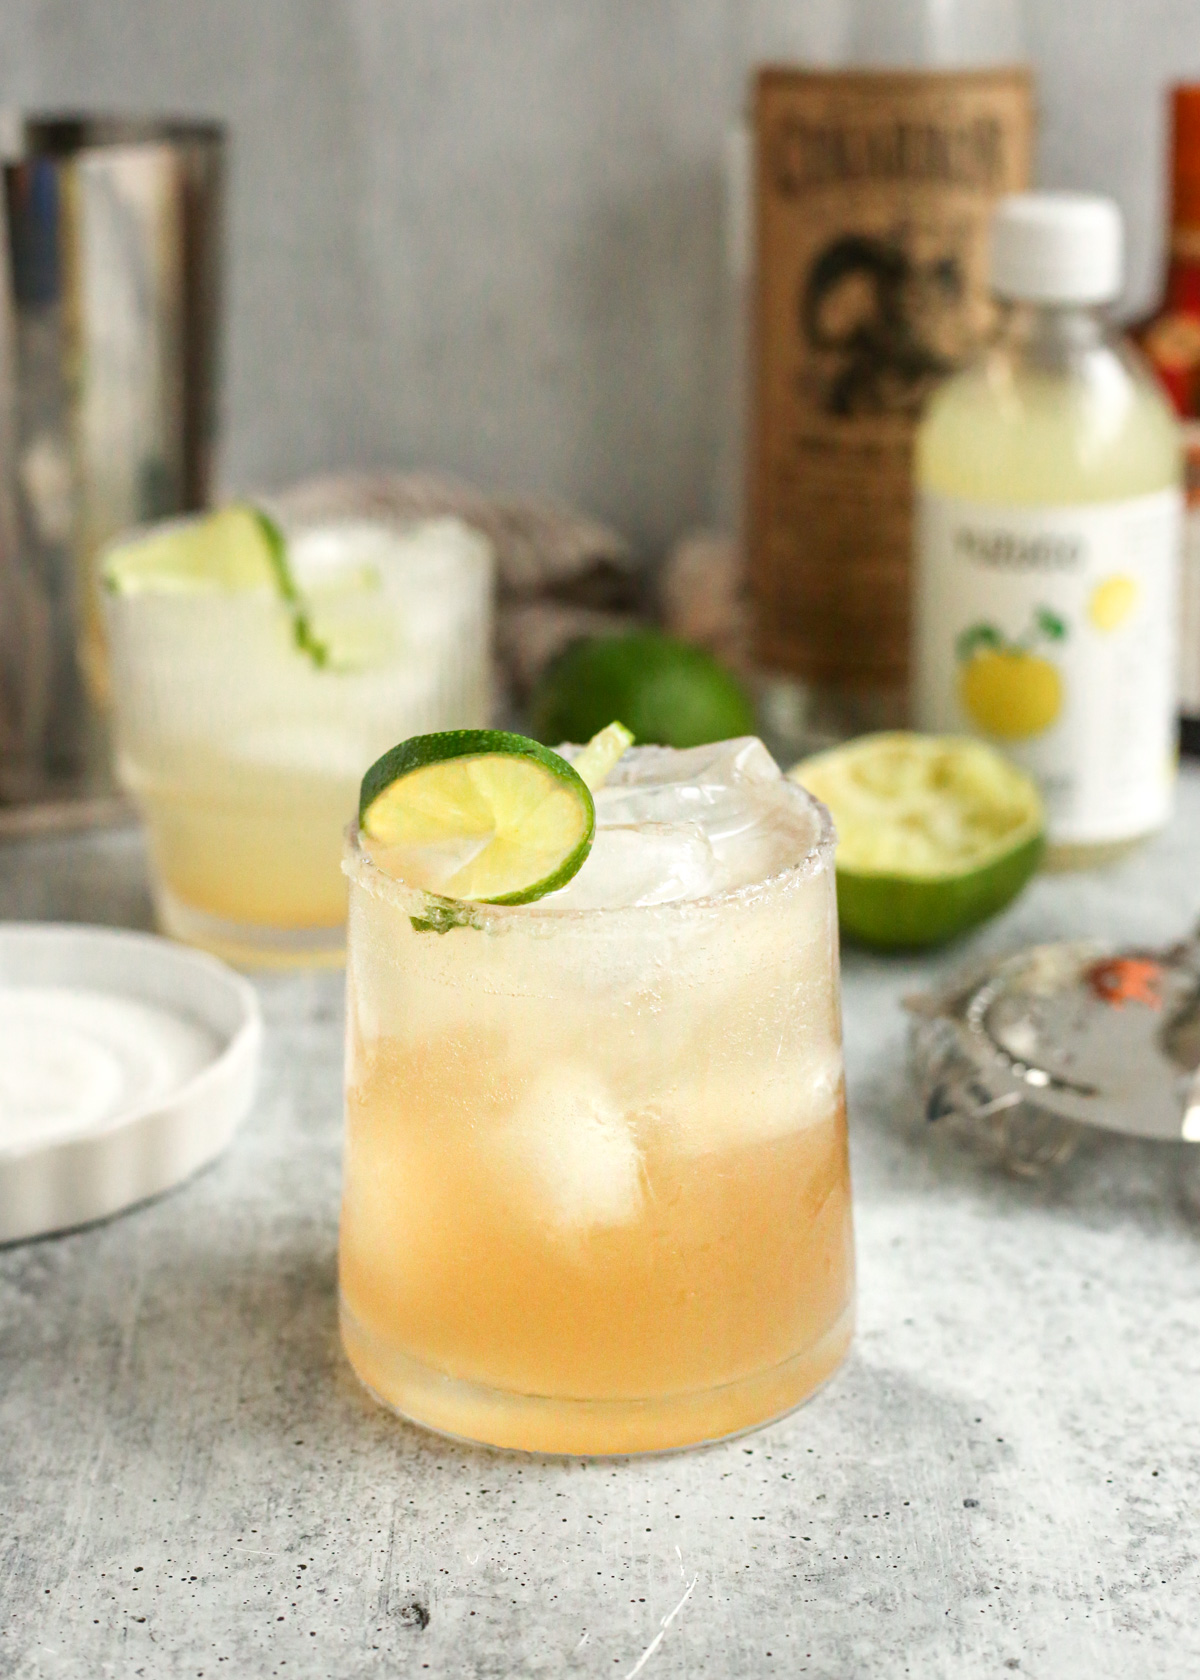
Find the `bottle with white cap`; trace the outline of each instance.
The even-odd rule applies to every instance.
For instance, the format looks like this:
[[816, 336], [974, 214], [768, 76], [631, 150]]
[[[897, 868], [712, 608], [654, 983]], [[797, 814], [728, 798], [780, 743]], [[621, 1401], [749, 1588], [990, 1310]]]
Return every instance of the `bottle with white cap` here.
[[916, 444], [917, 492], [914, 711], [921, 729], [986, 736], [1037, 777], [1045, 798], [1051, 861], [1067, 867], [1103, 861], [1162, 826], [1170, 814], [1175, 771], [1175, 678], [1182, 465], [1177, 424], [1148, 367], [1106, 324], [1105, 311], [1122, 286], [1122, 222], [1116, 203], [1102, 196], [1049, 192], [1014, 195], [999, 202], [992, 224], [991, 282], [999, 307], [999, 329], [979, 360], [937, 390], [923, 417]]

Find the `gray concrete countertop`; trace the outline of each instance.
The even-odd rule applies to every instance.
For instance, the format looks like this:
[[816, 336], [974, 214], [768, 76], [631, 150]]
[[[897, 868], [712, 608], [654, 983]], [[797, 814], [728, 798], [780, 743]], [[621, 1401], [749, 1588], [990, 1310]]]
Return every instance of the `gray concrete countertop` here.
[[[762, 1676], [1061, 1680], [1200, 1675], [1200, 1154], [1096, 1139], [1051, 1183], [1016, 1183], [920, 1129], [906, 1092], [900, 995], [974, 952], [1087, 931], [1155, 941], [1183, 932], [1200, 910], [1200, 773], [1188, 771], [1173, 829], [1120, 868], [1037, 881], [1018, 906], [968, 945], [925, 964], [846, 954], [845, 994], [860, 1281], [860, 1329], [849, 1365], [806, 1409], [747, 1440], [654, 1460], [586, 1464], [505, 1457], [432, 1439], [382, 1413], [356, 1385], [339, 1353], [335, 1320], [341, 1037], [341, 980], [329, 974], [262, 979], [269, 1038], [261, 1097], [231, 1152], [181, 1191], [98, 1228], [0, 1251], [0, 1675], [28, 1677], [458, 1677], [609, 1676], [616, 1680], [732, 1680]], [[127, 831], [0, 847], [0, 914], [148, 925], [138, 835]]]

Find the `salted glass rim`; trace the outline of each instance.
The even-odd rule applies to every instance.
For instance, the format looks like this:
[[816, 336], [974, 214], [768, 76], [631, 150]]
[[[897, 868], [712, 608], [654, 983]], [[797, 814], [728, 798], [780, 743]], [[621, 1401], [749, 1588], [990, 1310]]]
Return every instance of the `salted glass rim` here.
[[780, 777], [788, 796], [816, 816], [816, 832], [799, 857], [780, 870], [756, 880], [712, 894], [657, 903], [596, 907], [554, 906], [544, 899], [514, 906], [448, 898], [406, 883], [379, 867], [362, 847], [359, 822], [355, 819], [346, 827], [342, 869], [351, 882], [411, 915], [431, 907], [461, 904], [470, 907], [470, 925], [510, 928], [534, 924], [575, 925], [610, 921], [617, 916], [640, 917], [682, 915], [731, 907], [739, 903], [751, 903], [775, 891], [818, 875], [831, 867], [838, 837], [829, 809], [806, 788], [785, 775]]

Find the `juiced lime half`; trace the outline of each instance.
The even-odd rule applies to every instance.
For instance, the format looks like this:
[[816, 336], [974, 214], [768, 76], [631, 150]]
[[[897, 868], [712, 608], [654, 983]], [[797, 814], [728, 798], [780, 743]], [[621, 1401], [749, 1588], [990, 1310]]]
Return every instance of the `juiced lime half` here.
[[395, 747], [368, 770], [362, 784], [359, 814], [360, 833], [381, 866], [405, 881], [447, 899], [503, 904], [527, 904], [562, 886], [576, 874], [592, 849], [596, 810], [586, 776], [598, 787], [630, 741], [618, 724], [600, 733], [583, 752], [578, 769], [557, 753], [526, 737], [500, 731], [462, 730], [415, 737]]
[[788, 773], [830, 808], [838, 831], [837, 878], [839, 914], [843, 930], [864, 943], [885, 948], [925, 946], [945, 941], [990, 917], [1011, 901], [1035, 872], [1044, 848], [1044, 814], [1038, 790], [1030, 778], [991, 747], [973, 739], [895, 732], [866, 736], [803, 761]]
[[332, 662], [328, 638], [314, 631], [310, 606], [295, 581], [288, 558], [286, 538], [272, 519], [259, 508], [235, 503], [205, 518], [168, 525], [110, 551], [103, 565], [102, 583], [115, 594], [129, 595], [147, 592], [190, 594], [239, 592], [265, 588], [275, 591], [290, 609], [295, 645], [320, 668]]

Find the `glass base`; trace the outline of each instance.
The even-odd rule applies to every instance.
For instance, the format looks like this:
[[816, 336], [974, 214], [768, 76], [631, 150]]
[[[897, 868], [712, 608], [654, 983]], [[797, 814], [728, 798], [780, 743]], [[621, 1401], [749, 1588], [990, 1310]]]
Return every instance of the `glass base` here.
[[308, 967], [337, 968], [345, 964], [346, 935], [344, 925], [285, 928], [231, 921], [200, 910], [176, 897], [169, 889], [159, 884], [154, 892], [157, 917], [161, 930], [172, 938], [204, 950], [239, 968], [289, 968]]
[[833, 1326], [815, 1343], [779, 1366], [718, 1388], [646, 1399], [579, 1399], [524, 1395], [455, 1379], [379, 1342], [341, 1302], [340, 1319], [343, 1347], [358, 1378], [376, 1401], [406, 1420], [451, 1438], [494, 1447], [547, 1455], [618, 1456], [667, 1451], [709, 1443], [757, 1429], [785, 1415], [810, 1398], [836, 1371], [848, 1352], [854, 1328], [853, 1297]]

